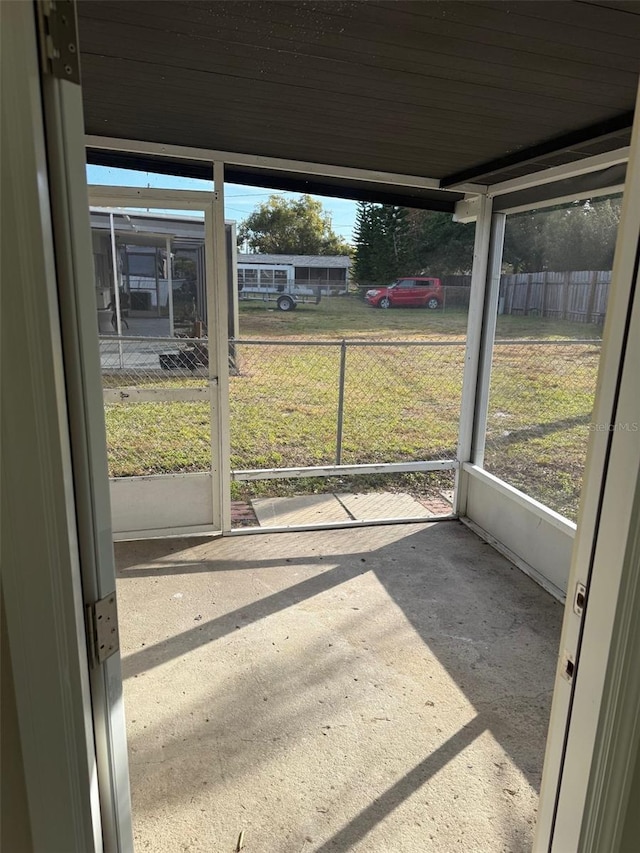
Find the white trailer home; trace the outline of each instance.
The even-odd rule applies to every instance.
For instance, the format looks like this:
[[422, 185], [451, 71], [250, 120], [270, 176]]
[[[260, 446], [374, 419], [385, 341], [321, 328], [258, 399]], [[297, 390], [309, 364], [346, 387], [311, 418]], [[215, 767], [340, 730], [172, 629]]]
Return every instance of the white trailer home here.
[[346, 293], [349, 281], [350, 258], [346, 256], [330, 256], [238, 253], [238, 298], [274, 302], [282, 310], [292, 310], [299, 303], [318, 303], [321, 297]]

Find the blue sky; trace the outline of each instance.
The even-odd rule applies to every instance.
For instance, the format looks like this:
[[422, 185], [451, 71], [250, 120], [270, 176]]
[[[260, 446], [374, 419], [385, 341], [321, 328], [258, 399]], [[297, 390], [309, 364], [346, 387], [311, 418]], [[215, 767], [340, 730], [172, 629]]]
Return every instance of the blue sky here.
[[[97, 166], [87, 166], [87, 182], [91, 184], [143, 187], [147, 186], [166, 189], [182, 189], [211, 190], [214, 184], [210, 181], [184, 178], [130, 170]], [[271, 191], [265, 189], [239, 185], [225, 184], [225, 218], [240, 222], [274, 192], [288, 198], [297, 198], [299, 194], [287, 192]], [[356, 203], [352, 201], [314, 196], [321, 201], [326, 212], [330, 215], [333, 229], [337, 234], [351, 242], [356, 210]]]

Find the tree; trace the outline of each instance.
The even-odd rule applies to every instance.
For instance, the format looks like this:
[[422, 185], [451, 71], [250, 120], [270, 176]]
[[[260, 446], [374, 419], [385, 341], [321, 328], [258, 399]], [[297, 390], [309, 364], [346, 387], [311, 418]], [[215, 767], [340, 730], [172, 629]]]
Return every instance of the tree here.
[[423, 210], [412, 209], [407, 212], [408, 228], [407, 240], [409, 248], [408, 273], [433, 275], [454, 274], [467, 274], [471, 272], [475, 232], [475, 225], [455, 222], [450, 214]]
[[356, 280], [362, 282], [372, 282], [376, 280], [377, 273], [375, 251], [378, 228], [376, 206], [368, 202], [358, 202], [354, 230], [354, 241], [355, 249], [353, 265], [353, 275]]
[[[455, 223], [450, 214], [361, 202], [358, 206], [355, 233], [354, 277], [361, 283], [383, 283], [401, 275], [430, 275], [467, 274], [471, 272], [476, 225]], [[569, 206], [547, 210], [532, 211], [508, 217], [504, 253], [504, 265], [515, 272], [611, 269], [620, 213], [620, 199], [609, 198], [604, 200], [579, 202]]]
[[298, 199], [288, 200], [279, 195], [272, 195], [245, 219], [241, 222], [238, 233], [239, 246], [247, 243], [251, 251], [266, 254], [346, 255], [351, 253], [351, 246], [332, 231], [330, 216], [324, 210], [321, 202], [305, 194]]
[[402, 274], [406, 265], [406, 208], [384, 205], [367, 202], [358, 202], [354, 236], [355, 249], [354, 266], [354, 277], [361, 283], [387, 282]]
[[374, 282], [381, 283], [402, 275], [427, 274], [465, 273], [470, 271], [473, 256], [474, 226], [455, 223], [449, 214], [362, 202], [358, 206], [355, 230], [354, 277], [362, 283]]
[[504, 260], [515, 272], [552, 271], [611, 269], [620, 213], [620, 200], [608, 198], [601, 201], [577, 202], [567, 207], [530, 212], [508, 218], [505, 241]]

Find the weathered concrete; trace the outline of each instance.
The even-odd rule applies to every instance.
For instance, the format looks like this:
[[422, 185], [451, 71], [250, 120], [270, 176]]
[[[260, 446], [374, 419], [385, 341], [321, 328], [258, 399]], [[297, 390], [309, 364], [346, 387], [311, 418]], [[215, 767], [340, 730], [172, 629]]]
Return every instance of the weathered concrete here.
[[282, 853], [476, 851], [520, 853], [531, 845], [561, 618], [560, 605], [457, 521], [431, 524], [292, 534], [259, 535], [214, 541], [181, 540], [118, 544], [119, 598], [136, 843], [140, 851], [232, 853], [243, 830], [246, 853]]
[[251, 504], [261, 526], [301, 526], [322, 523], [331, 523], [348, 521], [352, 518], [347, 511], [340, 503], [333, 494], [319, 494], [317, 495], [304, 495], [291, 497], [259, 498], [252, 499]]

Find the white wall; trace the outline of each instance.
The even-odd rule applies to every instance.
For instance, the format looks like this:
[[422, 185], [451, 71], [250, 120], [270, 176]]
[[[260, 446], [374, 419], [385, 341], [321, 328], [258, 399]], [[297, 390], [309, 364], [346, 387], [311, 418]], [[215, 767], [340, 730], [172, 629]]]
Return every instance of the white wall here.
[[485, 471], [470, 464], [464, 464], [460, 473], [460, 488], [466, 491], [466, 518], [473, 522], [487, 538], [495, 544], [538, 582], [559, 598], [563, 597], [567, 589], [575, 531], [575, 525], [543, 505]]
[[113, 536], [116, 540], [206, 532], [213, 531], [213, 490], [211, 473], [189, 473], [119, 478], [110, 479], [110, 488]]

